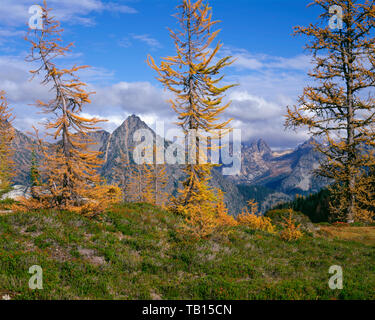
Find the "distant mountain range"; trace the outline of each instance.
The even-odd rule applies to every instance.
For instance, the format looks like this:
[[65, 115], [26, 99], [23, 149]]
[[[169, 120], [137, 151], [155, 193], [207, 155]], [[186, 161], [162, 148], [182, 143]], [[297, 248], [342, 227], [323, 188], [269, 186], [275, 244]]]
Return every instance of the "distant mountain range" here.
[[263, 140], [259, 140], [249, 145], [244, 144], [242, 148], [242, 167], [241, 174], [232, 178], [237, 184], [260, 185], [289, 194], [304, 194], [318, 191], [327, 184], [327, 181], [313, 175], [313, 170], [319, 168], [319, 162], [322, 158], [321, 154], [314, 150], [313, 140], [307, 141], [295, 149], [282, 152], [273, 152]]
[[[272, 151], [265, 141], [261, 140], [251, 143], [243, 143], [242, 148], [242, 169], [240, 174], [236, 176], [222, 176], [220, 168], [213, 170], [213, 175], [210, 185], [221, 188], [225, 193], [225, 199], [230, 212], [234, 214], [240, 213], [242, 208], [246, 205], [246, 201], [252, 198], [258, 201], [263, 211], [278, 203], [291, 200], [297, 194], [308, 194], [317, 192], [322, 188], [327, 185], [327, 181], [313, 175], [312, 171], [318, 167], [320, 156], [314, 149], [311, 141], [306, 142], [295, 149], [277, 153]], [[102, 152], [104, 163], [101, 169], [101, 173], [109, 182], [113, 182], [114, 169], [120, 164], [120, 150], [130, 155], [135, 145], [132, 138], [135, 131], [141, 129], [150, 129], [153, 133], [154, 139], [158, 139], [153, 131], [137, 116], [133, 115], [126, 119], [123, 124], [112, 133], [101, 130], [90, 134], [91, 138], [97, 143], [93, 148]], [[35, 142], [32, 138], [17, 130], [16, 137], [13, 142], [13, 146], [16, 150], [15, 159], [18, 171], [14, 183], [21, 184], [27, 184], [29, 180], [29, 174], [31, 162], [31, 151], [30, 146]], [[167, 169], [169, 178], [168, 188], [171, 194], [175, 194], [179, 183], [183, 178], [182, 167], [168, 165]]]
[[314, 175], [314, 170], [319, 167], [319, 163], [322, 159], [322, 155], [316, 151], [313, 145], [313, 140], [309, 140], [304, 143], [293, 150], [289, 150], [282, 152], [273, 152], [266, 142], [261, 139], [250, 144], [243, 144], [242, 149], [242, 169], [240, 175], [228, 177], [231, 180], [238, 186], [239, 185], [242, 195], [247, 198], [255, 198], [261, 205], [262, 212], [276, 204], [288, 201], [292, 199], [297, 195], [307, 195], [318, 192], [330, 183], [327, 179]]

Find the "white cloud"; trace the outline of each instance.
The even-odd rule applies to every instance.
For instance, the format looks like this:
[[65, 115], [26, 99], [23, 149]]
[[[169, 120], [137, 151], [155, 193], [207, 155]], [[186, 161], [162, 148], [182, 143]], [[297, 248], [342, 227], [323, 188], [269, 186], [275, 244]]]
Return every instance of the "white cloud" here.
[[[302, 131], [298, 133], [288, 131], [284, 129], [284, 116], [286, 112], [286, 106], [293, 100], [286, 97], [280, 99], [280, 101], [272, 101], [260, 96], [250, 93], [248, 90], [241, 88], [231, 90], [226, 99], [232, 101], [231, 105], [224, 114], [224, 119], [234, 118], [232, 126], [236, 128], [242, 129], [244, 141], [262, 138], [266, 140], [272, 147], [277, 147], [281, 148], [292, 147], [308, 139], [306, 133]], [[87, 109], [90, 114], [102, 114], [104, 118], [110, 117], [112, 115], [121, 115], [120, 118], [125, 119], [124, 115], [138, 114], [147, 124], [152, 125], [157, 121], [164, 121], [166, 125], [167, 130], [173, 127], [173, 123], [177, 120], [174, 112], [167, 101], [172, 96], [147, 82], [121, 82], [115, 84], [110, 87], [106, 87], [96, 90], [97, 94], [93, 98], [93, 103]]]
[[104, 116], [96, 114], [91, 114], [87, 112], [83, 112], [82, 114], [81, 112], [81, 116], [89, 119], [94, 118], [105, 121], [98, 123], [98, 126], [107, 131], [111, 132], [121, 125], [124, 121], [126, 117], [126, 114], [110, 115]]
[[131, 47], [132, 45], [131, 40], [130, 42], [129, 38], [125, 38], [127, 37], [120, 39], [117, 41], [117, 43], [120, 47], [127, 48]]
[[137, 13], [137, 10], [131, 7], [124, 5], [120, 5], [116, 3], [111, 2], [104, 5], [105, 10], [110, 11], [116, 13], [134, 14]]
[[235, 56], [236, 60], [233, 65], [235, 67], [242, 68], [240, 69], [258, 70], [262, 68], [263, 67], [263, 63], [259, 60], [255, 58], [248, 57], [244, 55], [237, 55]]
[[[283, 125], [286, 106], [294, 104], [303, 87], [306, 83], [306, 77], [302, 71], [290, 72], [270, 69], [266, 70], [261, 70], [238, 75], [232, 75], [225, 80], [231, 83], [240, 83], [241, 85], [230, 90], [225, 101], [232, 100], [232, 104], [225, 114], [226, 118], [235, 118], [232, 126], [243, 130], [243, 140], [263, 138], [273, 147], [292, 147], [308, 138], [305, 132], [295, 133], [291, 131], [285, 131]], [[167, 101], [171, 98], [171, 94], [148, 82], [119, 82], [108, 85], [104, 84], [113, 80], [114, 73], [105, 69], [97, 68], [90, 68], [80, 72], [81, 79], [89, 83], [89, 90], [97, 93], [92, 96], [92, 103], [85, 106], [84, 111], [86, 115], [110, 120], [102, 125], [105, 130], [112, 131], [117, 127], [131, 114], [139, 115], [149, 126], [160, 120], [165, 122], [167, 130], [173, 127], [173, 123], [177, 120], [174, 112]], [[30, 77], [29, 70], [33, 68], [20, 57], [0, 56], [0, 88], [6, 90], [10, 105], [15, 111], [17, 118], [15, 122], [16, 127], [24, 131], [30, 130], [32, 125], [42, 117], [35, 106], [29, 106], [39, 99], [47, 102], [51, 97], [51, 93], [44, 86], [40, 85], [40, 78], [29, 82]], [[284, 65], [290, 62], [280, 59], [272, 59]], [[78, 57], [72, 56], [67, 59], [73, 59]], [[63, 65], [67, 62], [62, 60]]]
[[174, 115], [167, 101], [171, 97], [168, 93], [161, 90], [148, 82], [120, 82], [108, 87], [94, 87], [96, 93], [92, 98], [92, 104], [88, 107], [89, 113], [98, 113], [106, 115], [104, 116], [117, 115], [129, 115], [133, 114], [140, 115], [144, 119], [151, 123], [157, 120], [163, 120], [167, 122], [173, 122], [172, 118]]
[[156, 39], [147, 34], [143, 34], [139, 35], [135, 34], [131, 34], [127, 37], [124, 37], [118, 40], [117, 41], [117, 45], [124, 48], [128, 48], [132, 46], [133, 45], [132, 40], [138, 41], [143, 43], [150, 47], [152, 51], [153, 50], [157, 49], [162, 48], [162, 47], [161, 43]]
[[79, 71], [78, 75], [86, 82], [91, 84], [96, 83], [112, 80], [116, 72], [99, 67], [89, 67]]
[[47, 100], [51, 97], [46, 87], [39, 85], [40, 79], [36, 77], [33, 82], [28, 80], [32, 77], [29, 71], [34, 67], [24, 61], [19, 57], [0, 56], [0, 88], [6, 91], [9, 100], [15, 103], [32, 103], [36, 100], [30, 100], [34, 97], [39, 97], [36, 99]]
[[[47, 0], [47, 6], [53, 9], [52, 14], [59, 20], [75, 24], [80, 24], [89, 26], [95, 24], [94, 20], [87, 16], [93, 12], [102, 12], [106, 11], [115, 14], [132, 14], [137, 13], [137, 10], [129, 6], [120, 4], [113, 2], [107, 2], [103, 0]], [[29, 7], [36, 4], [35, 0], [1, 0], [0, 13], [1, 20], [0, 21], [0, 25], [13, 26], [25, 26], [31, 15], [28, 13]], [[40, 5], [43, 1], [39, 1]]]
[[268, 142], [271, 147], [284, 148], [291, 147], [303, 141], [308, 139], [306, 132], [301, 131], [297, 135], [295, 132], [284, 130], [284, 122], [286, 111], [286, 106], [284, 103], [268, 101], [262, 97], [252, 94], [245, 90], [235, 90], [227, 97], [233, 102], [227, 110], [225, 114], [226, 118], [233, 118], [232, 126], [242, 130], [242, 137], [243, 141], [253, 140], [261, 138]]
[[[97, 93], [91, 96], [92, 103], [85, 106], [84, 111], [86, 115], [90, 115], [109, 120], [101, 126], [107, 130], [112, 131], [122, 123], [128, 115], [135, 114], [140, 115], [148, 124], [152, 124], [157, 120], [163, 120], [166, 122], [172, 122], [173, 114], [167, 102], [169, 95], [161, 90], [155, 87], [148, 82], [120, 82], [107, 86], [102, 84], [113, 77], [113, 72], [99, 68], [90, 68], [80, 71], [80, 76], [82, 80], [88, 82], [88, 91]], [[38, 125], [42, 117], [40, 114], [41, 110], [32, 105], [38, 100], [45, 101], [51, 100], [53, 94], [44, 86], [40, 84], [41, 78], [36, 77], [31, 81], [31, 75], [29, 70], [36, 67], [26, 62], [19, 56], [0, 56], [0, 89], [5, 90], [10, 107], [14, 109], [16, 119], [14, 123], [17, 128], [23, 131], [32, 131], [32, 124]]]
[[10, 29], [8, 30], [0, 30], [0, 38], [15, 37], [21, 37], [25, 35], [27, 33], [23, 31], [19, 31]]
[[311, 60], [310, 56], [304, 55], [300, 55], [288, 58], [263, 54], [254, 54], [244, 49], [240, 49], [227, 46], [224, 46], [221, 51], [220, 56], [232, 56], [236, 60], [231, 66], [235, 68], [241, 70], [248, 70], [253, 71], [255, 70], [261, 72], [278, 69], [290, 71], [300, 71], [304, 72], [308, 71], [311, 66]]
[[275, 57], [271, 59], [267, 66], [270, 68], [277, 69], [292, 70], [296, 70], [305, 72], [309, 70], [312, 66], [311, 61], [311, 57], [307, 55], [299, 55], [291, 58]]
[[136, 35], [132, 34], [132, 38], [136, 40], [138, 40], [146, 44], [152, 48], [153, 49], [161, 48], [162, 46], [159, 42], [159, 41], [153, 38], [146, 34], [140, 35]]

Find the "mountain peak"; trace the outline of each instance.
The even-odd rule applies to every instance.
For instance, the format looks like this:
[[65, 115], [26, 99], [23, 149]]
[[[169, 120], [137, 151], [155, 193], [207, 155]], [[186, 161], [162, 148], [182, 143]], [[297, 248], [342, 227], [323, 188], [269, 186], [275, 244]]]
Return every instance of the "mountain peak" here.
[[126, 123], [132, 123], [143, 122], [141, 118], [138, 116], [134, 114], [130, 116], [129, 116], [124, 120], [123, 125]]
[[118, 131], [118, 130], [122, 131], [124, 130], [130, 132], [135, 132], [136, 130], [143, 129], [150, 129], [146, 123], [138, 116], [134, 114], [126, 118], [126, 119], [119, 128], [118, 128], [114, 131]]
[[259, 139], [256, 144], [257, 144], [257, 147], [260, 152], [272, 152], [271, 149], [268, 145], [263, 139]]
[[310, 138], [310, 139], [306, 141], [300, 145], [298, 146], [297, 150], [306, 149], [311, 149], [313, 148], [315, 143], [317, 142], [314, 138]]
[[133, 114], [126, 119], [128, 120], [133, 120], [142, 121], [140, 117], [134, 114]]
[[254, 152], [259, 153], [265, 155], [270, 155], [272, 154], [272, 150], [271, 149], [268, 145], [263, 139], [258, 139], [260, 140], [254, 141], [255, 142], [251, 143], [250, 148]]

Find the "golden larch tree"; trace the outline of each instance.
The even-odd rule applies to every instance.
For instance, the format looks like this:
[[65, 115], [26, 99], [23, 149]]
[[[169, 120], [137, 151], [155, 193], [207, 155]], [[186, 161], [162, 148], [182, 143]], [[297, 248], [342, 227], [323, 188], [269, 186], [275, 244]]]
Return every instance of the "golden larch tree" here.
[[127, 173], [128, 174], [126, 186], [125, 191], [128, 202], [135, 202], [139, 203], [148, 202], [149, 195], [149, 191], [147, 187], [146, 172], [147, 171], [146, 164], [141, 164], [139, 165], [135, 164], [131, 164]]
[[171, 37], [174, 41], [177, 55], [163, 58], [160, 66], [156, 65], [154, 60], [150, 55], [147, 62], [159, 75], [158, 79], [164, 87], [176, 96], [170, 102], [171, 106], [178, 116], [178, 125], [186, 135], [194, 130], [197, 134], [194, 140], [190, 142], [196, 153], [196, 163], [189, 163], [185, 169], [187, 177], [174, 202], [174, 210], [189, 215], [199, 216], [210, 225], [214, 217], [203, 217], [204, 214], [215, 214], [215, 208], [218, 200], [214, 190], [207, 185], [211, 175], [212, 164], [207, 164], [200, 151], [200, 142], [199, 132], [211, 132], [215, 130], [227, 129], [231, 120], [225, 121], [220, 121], [220, 117], [231, 103], [223, 103], [225, 92], [234, 85], [219, 86], [224, 77], [220, 73], [224, 67], [229, 66], [232, 62], [231, 57], [217, 58], [218, 53], [222, 45], [219, 41], [212, 49], [211, 47], [220, 30], [215, 31], [211, 30], [219, 21], [212, 21], [212, 8], [202, 0], [195, 1], [187, 0], [182, 0], [176, 15], [180, 26], [178, 31], [169, 30]]
[[374, 137], [375, 109], [375, 101], [373, 91], [375, 84], [375, 2], [371, 0], [362, 1], [356, 0], [316, 0], [309, 5], [316, 5], [322, 9], [322, 13], [319, 17], [319, 22], [305, 27], [295, 27], [295, 34], [306, 36], [310, 41], [306, 44], [306, 49], [311, 52], [314, 68], [309, 74], [310, 78], [314, 80], [313, 84], [306, 87], [302, 95], [299, 99], [299, 105], [288, 109], [286, 126], [291, 128], [304, 127], [317, 139], [316, 148], [325, 156], [317, 173], [331, 179], [334, 183], [330, 188], [332, 193], [331, 206], [332, 219], [353, 222], [362, 209], [361, 199], [366, 188], [369, 184], [363, 182], [364, 174], [371, 163]]
[[42, 153], [44, 158], [43, 163], [42, 179], [49, 192], [42, 192], [41, 197], [47, 206], [63, 209], [74, 210], [84, 212], [97, 211], [105, 205], [107, 199], [117, 198], [118, 189], [115, 187], [105, 186], [102, 179], [98, 173], [98, 169], [102, 162], [99, 158], [99, 152], [90, 150], [91, 141], [88, 135], [92, 131], [100, 129], [96, 126], [101, 120], [95, 119], [89, 119], [81, 116], [84, 105], [90, 103], [90, 93], [85, 90], [86, 85], [77, 77], [77, 72], [88, 66], [75, 66], [69, 69], [60, 69], [54, 61], [69, 52], [72, 44], [63, 47], [61, 36], [63, 30], [58, 22], [50, 15], [50, 10], [44, 0], [43, 15], [43, 30], [36, 30], [30, 33], [26, 38], [31, 44], [31, 52], [27, 60], [40, 65], [38, 69], [31, 71], [32, 75], [41, 75], [43, 79], [42, 84], [50, 87], [54, 97], [48, 102], [37, 101], [37, 105], [51, 118], [45, 124], [46, 132], [55, 140], [60, 141], [52, 146], [46, 147], [39, 138]]
[[[130, 164], [130, 157], [121, 151], [120, 164], [118, 171], [118, 177], [122, 177], [124, 186], [124, 193], [129, 201], [134, 202], [143, 202], [152, 204], [161, 207], [165, 207], [167, 203], [166, 187], [168, 182], [167, 173], [165, 164], [157, 164], [156, 159], [156, 146], [154, 143], [153, 147], [148, 147], [143, 149], [143, 153], [147, 153], [146, 149], [150, 151], [150, 159], [147, 160], [147, 163], [136, 164], [134, 163]], [[151, 153], [151, 149], [153, 150], [153, 154]]]
[[167, 169], [164, 164], [154, 164], [148, 166], [148, 171], [146, 175], [147, 183], [150, 191], [148, 195], [148, 202], [154, 205], [162, 207], [166, 207], [168, 203], [168, 195], [166, 189], [168, 182]]
[[168, 185], [167, 169], [165, 164], [158, 164], [156, 160], [156, 146], [154, 143], [153, 152], [153, 162], [144, 166], [145, 179], [146, 189], [146, 202], [158, 206], [162, 207], [166, 207], [168, 199], [168, 196], [166, 191], [167, 183]]
[[[375, 211], [375, 157], [374, 153], [375, 149], [371, 150], [368, 150], [369, 153], [366, 165], [368, 170], [363, 170], [357, 181], [356, 196], [358, 204], [359, 209], [356, 210], [355, 220], [361, 222], [370, 223], [374, 221]], [[373, 149], [375, 146], [375, 140], [372, 144]]]
[[117, 183], [120, 188], [122, 192], [122, 197], [124, 201], [128, 201], [127, 189], [130, 176], [130, 167], [131, 169], [129, 153], [127, 151], [123, 151], [120, 147], [120, 155], [118, 159], [117, 158], [116, 166], [113, 170], [113, 180]]
[[14, 154], [14, 150], [12, 146], [12, 142], [14, 138], [14, 129], [11, 124], [14, 118], [11, 111], [8, 106], [7, 100], [4, 91], [0, 91], [0, 190], [7, 190], [11, 185], [12, 179], [15, 174], [15, 165], [13, 159]]
[[218, 225], [223, 226], [233, 226], [231, 227], [238, 225], [238, 224], [234, 217], [230, 215], [229, 216], [228, 209], [225, 204], [224, 193], [222, 190], [218, 190], [217, 193], [218, 201], [216, 205], [215, 211], [217, 212], [217, 217]]

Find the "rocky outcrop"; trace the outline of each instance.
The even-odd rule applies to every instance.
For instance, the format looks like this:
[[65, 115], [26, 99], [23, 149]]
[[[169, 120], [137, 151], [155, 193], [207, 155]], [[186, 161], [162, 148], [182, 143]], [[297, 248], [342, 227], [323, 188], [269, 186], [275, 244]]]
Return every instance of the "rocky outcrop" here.
[[1, 200], [9, 199], [16, 200], [19, 198], [27, 198], [27, 199], [31, 197], [31, 188], [23, 185], [14, 185], [12, 188], [12, 190], [2, 195]]
[[14, 161], [16, 165], [15, 170], [16, 175], [14, 179], [14, 183], [19, 184], [26, 184], [29, 180], [31, 161], [32, 147], [35, 143], [35, 140], [29, 136], [26, 135], [18, 130], [15, 130], [15, 135], [13, 140], [11, 144], [12, 148], [15, 150], [14, 157]]

